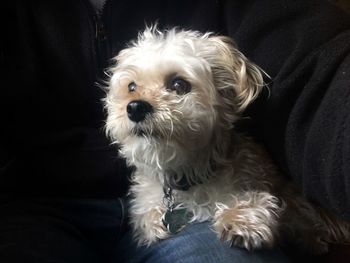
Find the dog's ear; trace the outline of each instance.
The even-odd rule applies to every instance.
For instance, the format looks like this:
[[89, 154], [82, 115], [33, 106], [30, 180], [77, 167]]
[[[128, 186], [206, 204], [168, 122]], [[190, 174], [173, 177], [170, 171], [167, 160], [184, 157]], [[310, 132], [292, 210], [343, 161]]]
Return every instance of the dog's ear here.
[[257, 66], [248, 60], [236, 47], [235, 43], [229, 37], [219, 36], [212, 36], [208, 38], [210, 44], [213, 49], [213, 53], [210, 59], [211, 67], [215, 85], [219, 92], [224, 98], [227, 103], [229, 103], [228, 99], [231, 100], [231, 107], [234, 107], [234, 111], [237, 113], [241, 112], [255, 99], [262, 89], [264, 85], [263, 76], [263, 71]]

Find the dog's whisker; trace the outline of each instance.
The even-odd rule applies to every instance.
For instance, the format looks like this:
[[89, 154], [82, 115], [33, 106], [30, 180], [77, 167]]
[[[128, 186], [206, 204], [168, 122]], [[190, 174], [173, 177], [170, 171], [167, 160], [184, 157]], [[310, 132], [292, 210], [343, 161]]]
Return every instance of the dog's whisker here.
[[173, 121], [170, 117], [169, 119], [169, 122], [171, 127], [170, 130], [169, 138], [171, 138], [174, 132], [174, 126]]

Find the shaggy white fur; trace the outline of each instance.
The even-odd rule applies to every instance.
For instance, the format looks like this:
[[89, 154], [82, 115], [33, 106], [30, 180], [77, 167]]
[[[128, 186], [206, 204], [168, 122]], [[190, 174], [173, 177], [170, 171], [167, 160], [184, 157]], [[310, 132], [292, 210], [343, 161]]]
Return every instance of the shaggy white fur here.
[[[129, 165], [137, 167], [132, 177], [131, 198], [131, 221], [138, 244], [151, 244], [170, 235], [162, 220], [168, 208], [164, 202], [164, 188], [169, 187], [173, 188], [174, 205], [186, 208], [191, 217], [188, 222], [212, 221], [219, 238], [232, 244], [249, 249], [254, 249], [273, 246], [277, 238], [281, 241], [288, 238], [297, 242], [317, 253], [325, 252], [328, 246], [326, 242], [341, 242], [349, 240], [349, 226], [344, 222], [336, 221], [304, 200], [288, 183], [284, 181], [262, 148], [234, 131], [234, 124], [246, 107], [258, 96], [264, 85], [262, 71], [239, 52], [230, 38], [175, 29], [162, 32], [153, 27], [146, 29], [129, 47], [121, 51], [115, 59], [116, 65], [110, 69], [111, 78], [105, 103], [108, 113], [106, 128], [108, 135], [120, 148], [120, 154], [125, 157]], [[191, 188], [184, 190], [176, 186], [184, 179]]]

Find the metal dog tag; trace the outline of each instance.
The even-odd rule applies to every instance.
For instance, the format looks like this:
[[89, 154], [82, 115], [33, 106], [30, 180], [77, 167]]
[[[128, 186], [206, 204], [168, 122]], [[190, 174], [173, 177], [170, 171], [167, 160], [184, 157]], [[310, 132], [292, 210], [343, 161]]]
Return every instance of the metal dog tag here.
[[164, 226], [168, 229], [169, 233], [174, 234], [175, 234], [182, 230], [183, 227], [185, 227], [189, 220], [189, 216], [186, 208], [180, 207], [169, 210], [169, 208], [163, 215], [162, 219]]

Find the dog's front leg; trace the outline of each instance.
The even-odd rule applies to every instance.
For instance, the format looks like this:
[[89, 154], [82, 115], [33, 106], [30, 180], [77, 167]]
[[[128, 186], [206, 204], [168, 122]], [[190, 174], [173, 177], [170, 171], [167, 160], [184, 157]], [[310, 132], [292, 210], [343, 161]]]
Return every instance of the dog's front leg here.
[[163, 198], [163, 192], [161, 184], [155, 180], [147, 183], [144, 178], [142, 180], [138, 180], [138, 182], [131, 186], [131, 195], [132, 197], [130, 209], [131, 224], [134, 232], [134, 237], [137, 241], [139, 245], [150, 245], [156, 242], [160, 239], [164, 239], [168, 237], [168, 232], [163, 223], [162, 218], [166, 210], [162, 202]]
[[232, 196], [231, 202], [225, 203], [217, 203], [214, 219], [214, 228], [223, 242], [224, 241], [228, 241], [233, 246], [237, 246], [245, 248], [249, 250], [272, 246], [276, 237], [279, 216], [282, 211], [282, 204], [279, 199], [267, 192], [249, 191], [251, 192], [243, 192], [237, 195]]
[[158, 206], [152, 208], [148, 211], [142, 214], [138, 214], [132, 213], [132, 224], [134, 232], [134, 236], [137, 241], [139, 245], [146, 245], [148, 246], [156, 242], [161, 239], [164, 239], [168, 237], [168, 232], [164, 225], [162, 221], [162, 217], [164, 213], [164, 208]]

